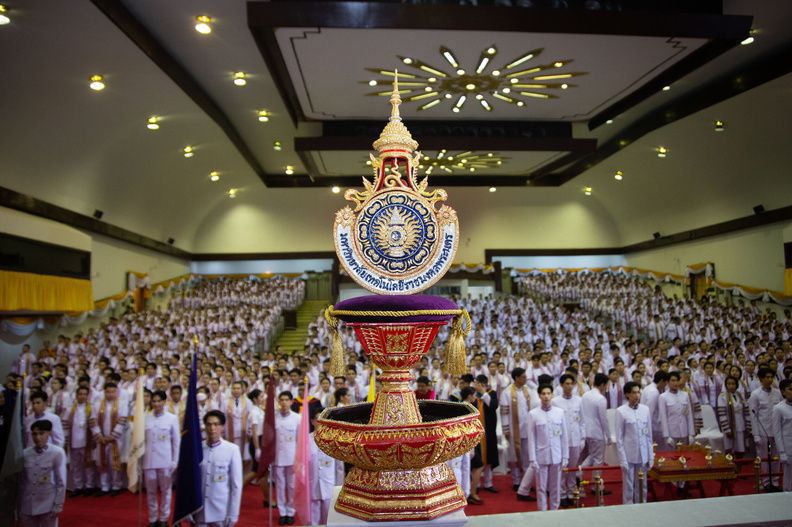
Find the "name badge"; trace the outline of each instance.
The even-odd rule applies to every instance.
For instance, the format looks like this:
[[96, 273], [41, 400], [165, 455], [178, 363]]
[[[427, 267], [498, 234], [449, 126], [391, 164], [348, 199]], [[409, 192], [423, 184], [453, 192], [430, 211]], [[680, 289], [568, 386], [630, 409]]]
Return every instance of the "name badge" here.
[[169, 440], [169, 436], [166, 434], [162, 434], [158, 435], [158, 440], [161, 441], [167, 441]]
[[327, 460], [323, 460], [319, 462], [322, 467], [326, 467], [330, 466], [331, 462]]
[[45, 475], [40, 476], [38, 480], [39, 483], [46, 484], [50, 482], [50, 476], [49, 474], [45, 474]]
[[283, 438], [284, 442], [293, 442], [295, 438], [294, 435], [284, 435]]
[[213, 477], [213, 482], [218, 483], [224, 482], [227, 481], [227, 475], [225, 474], [215, 474]]
[[560, 436], [562, 432], [561, 428], [559, 427], [554, 427], [553, 430], [553, 434], [556, 436]]

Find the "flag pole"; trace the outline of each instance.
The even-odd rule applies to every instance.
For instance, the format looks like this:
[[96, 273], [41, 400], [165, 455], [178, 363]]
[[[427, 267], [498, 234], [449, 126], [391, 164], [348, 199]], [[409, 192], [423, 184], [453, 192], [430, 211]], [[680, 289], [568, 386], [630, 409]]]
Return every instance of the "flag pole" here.
[[138, 483], [137, 487], [138, 499], [138, 503], [137, 526], [142, 527], [141, 520], [142, 522], [142, 508], [143, 504], [142, 493], [142, 478], [143, 476], [142, 471], [142, 464], [139, 463], [137, 468], [138, 470]]
[[272, 527], [273, 515], [273, 510], [272, 503], [273, 498], [272, 487], [272, 466], [270, 463], [268, 470], [267, 480], [268, 482], [268, 526]]

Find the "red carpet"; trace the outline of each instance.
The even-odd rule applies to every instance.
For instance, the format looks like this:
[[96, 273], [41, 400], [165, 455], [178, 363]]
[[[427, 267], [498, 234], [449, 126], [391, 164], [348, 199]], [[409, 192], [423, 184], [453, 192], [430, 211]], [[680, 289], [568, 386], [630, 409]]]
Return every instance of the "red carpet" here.
[[[66, 500], [65, 508], [58, 524], [62, 527], [102, 526], [113, 527], [137, 527], [138, 496], [126, 492], [116, 497], [83, 497]], [[532, 511], [536, 510], [536, 503], [517, 501], [511, 487], [511, 478], [507, 476], [495, 476], [495, 486], [501, 491], [497, 494], [484, 491], [479, 494], [485, 502], [481, 505], [469, 505], [465, 511], [468, 516]], [[238, 527], [256, 527], [267, 526], [267, 511], [262, 506], [262, 498], [259, 489], [253, 486], [248, 486], [243, 494], [242, 513]], [[621, 504], [621, 486], [619, 480], [606, 483], [606, 488], [611, 490], [612, 494], [604, 496], [606, 505]], [[750, 494], [754, 492], [752, 478], [738, 480], [735, 486], [735, 494]], [[718, 495], [719, 482], [704, 482], [705, 495], [711, 497]], [[590, 494], [581, 503], [586, 507], [595, 507], [595, 498]], [[143, 526], [147, 526], [147, 515], [144, 495], [142, 501]], [[273, 524], [277, 525], [277, 510], [273, 510]], [[662, 490], [658, 489], [661, 502], [663, 499]], [[694, 492], [692, 497], [699, 498], [698, 493]]]

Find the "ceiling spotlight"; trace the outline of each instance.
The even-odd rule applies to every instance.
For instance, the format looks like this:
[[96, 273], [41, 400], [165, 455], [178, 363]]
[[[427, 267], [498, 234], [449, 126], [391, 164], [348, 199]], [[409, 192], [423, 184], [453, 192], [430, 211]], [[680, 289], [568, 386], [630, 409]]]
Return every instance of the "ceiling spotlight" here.
[[106, 87], [103, 76], [98, 74], [90, 76], [90, 82], [89, 86], [92, 90], [97, 91], [101, 91]]
[[377, 85], [377, 81], [375, 80], [370, 80], [368, 84], [370, 86], [375, 86]]
[[524, 106], [524, 102], [522, 101], [518, 101], [517, 104], [518, 107], [520, 107]]
[[606, 124], [611, 124], [613, 123], [613, 119], [608, 119], [607, 121], [606, 119]]
[[232, 188], [228, 190], [228, 197], [232, 199], [236, 198], [237, 193], [238, 189], [234, 188]]
[[147, 119], [147, 128], [150, 130], [158, 130], [160, 127], [158, 123], [160, 119], [158, 116], [152, 116]]
[[586, 196], [590, 196], [591, 195], [593, 191], [592, 187], [587, 186], [583, 188], [583, 191]]
[[500, 70], [493, 70], [491, 73], [492, 76], [497, 77], [501, 74]]
[[615, 179], [618, 181], [622, 181], [623, 179], [623, 171], [619, 170], [617, 170], [614, 175], [614, 179]]
[[247, 80], [246, 79], [247, 75], [243, 72], [239, 71], [240, 72], [235, 72], [233, 75], [233, 83], [237, 86], [241, 87], [246, 85], [247, 84]]
[[2, 4], [0, 4], [0, 25], [6, 25], [10, 23], [11, 21], [8, 15], [8, 11], [9, 11], [8, 7]]
[[662, 146], [661, 146], [656, 149], [657, 155], [659, 158], [663, 158], [667, 157], [668, 149]]
[[413, 63], [413, 60], [410, 58], [408, 57], [406, 57], [402, 59], [403, 63], [409, 65]]
[[553, 66], [557, 68], [560, 68], [564, 66], [564, 63], [560, 61], [558, 61], [554, 63]]
[[490, 187], [489, 190], [490, 193], [493, 193], [497, 191], [497, 188], [495, 187]]
[[668, 91], [672, 88], [668, 85], [667, 85], [662, 88], [662, 91]]
[[476, 86], [474, 85], [476, 84], [470, 83], [465, 86], [467, 90], [475, 90]]
[[456, 71], [458, 75], [465, 75], [465, 73], [466, 73], [464, 69], [459, 69]]
[[725, 127], [725, 122], [721, 120], [715, 120], [714, 123], [714, 128], [716, 132], [720, 132], [724, 131]]
[[196, 17], [196, 23], [194, 27], [196, 31], [202, 34], [207, 34], [211, 33], [212, 29], [211, 24], [214, 20], [212, 18], [206, 15], [201, 15]]
[[220, 172], [216, 171], [211, 171], [209, 175], [209, 177], [212, 182], [216, 182], [219, 181], [220, 177]]
[[335, 194], [336, 194], [340, 193], [340, 189], [341, 190], [339, 186], [333, 186], [331, 189], [331, 191]]
[[258, 111], [258, 120], [261, 122], [268, 122], [271, 115], [269, 111], [263, 109]]
[[568, 89], [568, 84], [564, 84], [566, 83], [560, 85], [561, 89], [565, 90]]
[[194, 156], [194, 150], [192, 146], [185, 146], [183, 149], [183, 154], [185, 158], [190, 158]]
[[286, 175], [290, 175], [294, 174], [294, 167], [289, 165], [288, 164], [285, 168], [285, 173]]
[[428, 82], [433, 83], [437, 81], [438, 80], [434, 77], [429, 77], [427, 80]]
[[755, 40], [753, 36], [748, 36], [748, 37], [741, 41], [741, 45], [747, 45], [752, 44]]
[[276, 151], [281, 151], [282, 149], [282, 145], [281, 141], [277, 140], [273, 142], [273, 149]]

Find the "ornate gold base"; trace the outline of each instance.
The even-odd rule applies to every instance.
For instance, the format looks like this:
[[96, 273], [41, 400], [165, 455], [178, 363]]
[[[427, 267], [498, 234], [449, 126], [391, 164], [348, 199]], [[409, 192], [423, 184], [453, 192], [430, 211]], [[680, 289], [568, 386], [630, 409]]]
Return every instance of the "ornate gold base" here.
[[430, 520], [466, 506], [466, 499], [452, 471], [445, 463], [435, 465], [417, 470], [374, 471], [353, 467], [349, 473], [334, 508], [339, 512], [368, 521]]

